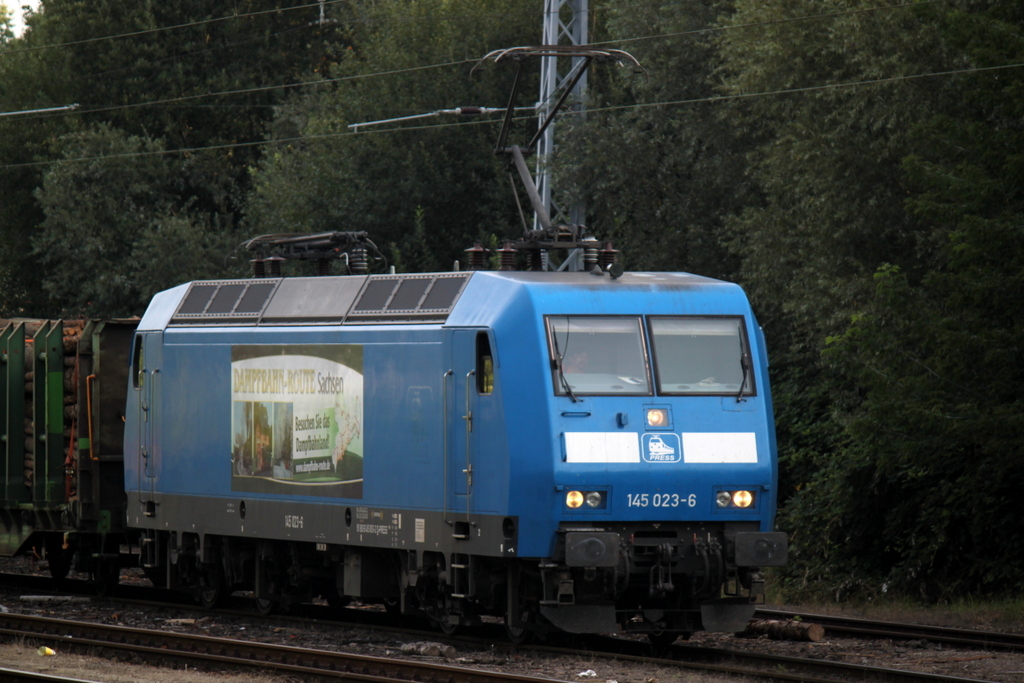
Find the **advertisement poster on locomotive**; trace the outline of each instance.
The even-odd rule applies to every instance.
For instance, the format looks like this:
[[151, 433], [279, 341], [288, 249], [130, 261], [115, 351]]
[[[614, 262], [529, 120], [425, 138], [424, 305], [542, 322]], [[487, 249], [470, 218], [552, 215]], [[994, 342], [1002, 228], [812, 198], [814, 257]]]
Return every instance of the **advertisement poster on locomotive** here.
[[232, 347], [231, 373], [232, 379], [232, 489], [236, 491], [362, 498], [363, 482], [363, 347], [355, 344], [328, 345], [245, 345]]

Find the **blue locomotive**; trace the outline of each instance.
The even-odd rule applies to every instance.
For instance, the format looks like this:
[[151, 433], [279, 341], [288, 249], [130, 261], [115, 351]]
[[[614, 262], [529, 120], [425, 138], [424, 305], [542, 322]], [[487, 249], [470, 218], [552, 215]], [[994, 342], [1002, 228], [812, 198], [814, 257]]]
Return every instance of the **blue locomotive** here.
[[353, 599], [383, 603], [396, 612], [425, 614], [445, 631], [490, 615], [503, 617], [512, 638], [552, 629], [574, 632], [639, 631], [662, 639], [697, 630], [742, 631], [764, 587], [760, 569], [786, 563], [786, 536], [774, 531], [776, 451], [764, 340], [744, 294], [736, 285], [683, 273], [624, 273], [598, 269], [576, 273], [483, 271], [406, 275], [361, 275], [192, 282], [156, 295], [134, 334], [126, 415], [124, 464], [128, 527], [141, 530], [141, 562], [155, 582], [191, 590], [208, 606], [233, 590], [251, 590], [263, 611], [321, 595], [334, 605]]

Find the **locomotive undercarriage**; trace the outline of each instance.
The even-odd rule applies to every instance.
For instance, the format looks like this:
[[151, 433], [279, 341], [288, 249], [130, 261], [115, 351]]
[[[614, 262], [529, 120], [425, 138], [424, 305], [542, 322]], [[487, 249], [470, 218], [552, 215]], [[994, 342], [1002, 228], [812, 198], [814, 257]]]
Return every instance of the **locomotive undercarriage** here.
[[[737, 548], [765, 538], [754, 525], [732, 524], [719, 525], [651, 524], [641, 525], [562, 526], [553, 559], [537, 564], [532, 590], [535, 613], [561, 631], [601, 633], [619, 630], [646, 633], [655, 641], [666, 641], [698, 630], [731, 632], [742, 630], [753, 612], [755, 601], [763, 595], [763, 580], [757, 567], [736, 565]], [[740, 551], [740, 557], [746, 561], [750, 553]]]
[[[483, 616], [503, 617], [510, 639], [519, 640], [553, 630], [583, 633], [623, 631], [645, 633], [655, 642], [666, 642], [695, 631], [738, 631], [744, 628], [764, 587], [758, 568], [750, 566], [754, 548], [766, 545], [784, 554], [785, 548], [772, 546], [776, 535], [760, 533], [754, 524], [666, 525], [575, 525], [562, 527], [551, 558], [512, 560], [453, 552], [373, 548], [290, 541], [277, 541], [159, 531], [149, 531], [141, 544], [142, 565], [154, 583], [190, 592], [202, 604], [212, 607], [235, 590], [251, 591], [261, 612], [268, 613], [320, 596], [333, 606], [343, 606], [350, 600], [383, 604], [389, 612], [422, 615], [444, 631], [478, 623]], [[772, 566], [779, 558], [768, 556], [765, 565]]]

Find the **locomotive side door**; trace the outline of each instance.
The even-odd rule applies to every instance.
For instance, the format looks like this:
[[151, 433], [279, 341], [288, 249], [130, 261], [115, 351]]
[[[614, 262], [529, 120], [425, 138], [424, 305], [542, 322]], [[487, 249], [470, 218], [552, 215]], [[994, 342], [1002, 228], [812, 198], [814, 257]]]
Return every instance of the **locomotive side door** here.
[[158, 413], [156, 406], [158, 395], [159, 370], [162, 358], [162, 331], [139, 333], [133, 355], [132, 370], [132, 385], [136, 393], [136, 404], [139, 443], [138, 448], [139, 460], [138, 464], [139, 480], [138, 485], [147, 516], [155, 515], [155, 504], [154, 492], [159, 462], [159, 446]]
[[446, 402], [445, 411], [445, 489], [445, 521], [452, 527], [457, 538], [467, 537], [472, 523], [471, 515], [476, 463], [475, 459], [483, 435], [475, 423], [476, 413], [481, 397], [489, 394], [493, 386], [493, 365], [490, 355], [490, 344], [487, 330], [461, 329], [451, 331], [449, 340], [450, 356], [450, 368], [444, 377]]

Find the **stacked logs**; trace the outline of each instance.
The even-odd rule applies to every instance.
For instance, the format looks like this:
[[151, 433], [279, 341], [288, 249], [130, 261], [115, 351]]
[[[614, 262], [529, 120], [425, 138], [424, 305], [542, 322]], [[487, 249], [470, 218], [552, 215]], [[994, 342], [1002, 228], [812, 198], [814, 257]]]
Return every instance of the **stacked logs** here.
[[[8, 320], [0, 319], [0, 330], [8, 324], [22, 323], [25, 329], [25, 359], [24, 396], [25, 400], [24, 437], [24, 485], [31, 489], [35, 480], [37, 429], [42, 432], [46, 427], [43, 416], [39, 416], [40, 424], [36, 424], [33, 408], [35, 397], [35, 361], [37, 352], [33, 338], [48, 321], [42, 320]], [[65, 443], [73, 443], [77, 435], [76, 428], [78, 421], [78, 399], [77, 392], [78, 382], [76, 361], [78, 346], [85, 324], [84, 320], [62, 321], [63, 377], [63, 420], [62, 431]], [[73, 451], [68, 457], [73, 459]]]

